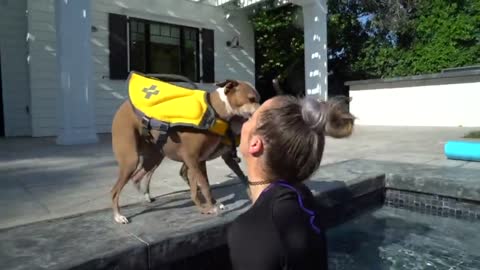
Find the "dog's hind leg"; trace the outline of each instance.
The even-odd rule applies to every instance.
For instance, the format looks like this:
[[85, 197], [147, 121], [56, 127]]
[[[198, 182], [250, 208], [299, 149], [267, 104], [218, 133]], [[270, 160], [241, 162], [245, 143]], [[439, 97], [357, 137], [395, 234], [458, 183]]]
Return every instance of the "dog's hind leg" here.
[[141, 182], [142, 180], [148, 172], [146, 171], [143, 168], [139, 170], [138, 173], [134, 174], [132, 177], [133, 184], [136, 189], [138, 192], [143, 194], [143, 192], [141, 188]]
[[159, 155], [156, 159], [155, 157], [155, 162], [154, 166], [150, 169], [148, 171], [146, 175], [145, 186], [144, 195], [146, 203], [147, 202], [151, 202], [153, 201], [150, 194], [150, 185], [151, 179], [156, 169], [157, 169], [164, 157], [162, 157], [164, 156], [159, 154]]
[[188, 173], [188, 169], [185, 163], [182, 163], [182, 165], [180, 169], [179, 174], [182, 178], [187, 184], [187, 185], [191, 185], [189, 184]]
[[118, 160], [119, 164], [119, 175], [117, 181], [111, 191], [112, 201], [112, 206], [114, 214], [114, 219], [117, 223], [128, 224], [128, 219], [124, 216], [120, 214], [119, 206], [119, 202], [120, 194], [123, 188], [128, 181], [135, 173], [138, 163], [138, 158], [136, 151], [124, 157], [122, 157]]
[[145, 150], [145, 153], [142, 164], [142, 170], [143, 174], [136, 177], [135, 176], [133, 180], [139, 191], [141, 191], [140, 187], [140, 183], [143, 177], [146, 176], [145, 184], [145, 188], [143, 192], [146, 202], [152, 202], [150, 194], [150, 185], [151, 179], [155, 171], [163, 160], [165, 155], [161, 152], [153, 145], [148, 144], [144, 146]]
[[111, 190], [112, 208], [115, 222], [124, 224], [128, 223], [128, 219], [124, 216], [120, 214], [119, 201], [121, 192], [123, 188], [132, 176], [138, 173], [139, 154], [138, 149], [138, 143], [139, 135], [134, 125], [128, 121], [130, 116], [129, 112], [130, 108], [128, 103], [124, 103], [114, 117], [112, 125], [112, 146], [114, 154], [118, 164], [118, 177], [116, 182]]
[[[144, 167], [137, 173], [132, 176], [133, 183], [138, 192], [144, 195], [145, 201], [150, 203], [154, 200], [151, 199], [150, 192], [150, 182], [152, 177], [155, 170], [158, 166], [156, 166], [147, 172]], [[142, 181], [145, 176], [146, 176], [146, 180], [144, 182], [145, 186], [143, 191], [141, 185]]]

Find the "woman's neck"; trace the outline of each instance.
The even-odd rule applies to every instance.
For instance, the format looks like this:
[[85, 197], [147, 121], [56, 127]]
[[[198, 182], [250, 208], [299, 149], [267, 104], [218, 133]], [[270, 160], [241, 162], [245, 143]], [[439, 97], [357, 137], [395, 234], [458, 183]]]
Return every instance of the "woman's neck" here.
[[250, 185], [249, 187], [251, 195], [252, 204], [254, 204], [257, 200], [261, 194], [269, 185], [270, 184], [264, 184], [260, 185], [254, 185], [256, 186]]
[[260, 168], [255, 168], [253, 165], [251, 169], [248, 172], [248, 178], [251, 183], [259, 183], [257, 184], [249, 184], [249, 188], [251, 196], [252, 203], [254, 204], [259, 197], [262, 192], [268, 187], [270, 183], [263, 183], [268, 179], [269, 179], [266, 175]]

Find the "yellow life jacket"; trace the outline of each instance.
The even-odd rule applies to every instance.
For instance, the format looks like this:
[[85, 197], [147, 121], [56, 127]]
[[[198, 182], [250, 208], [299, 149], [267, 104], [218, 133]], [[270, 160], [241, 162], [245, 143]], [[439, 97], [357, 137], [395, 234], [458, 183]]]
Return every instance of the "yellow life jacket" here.
[[207, 92], [199, 89], [190, 89], [161, 81], [157, 79], [147, 77], [136, 72], [131, 72], [127, 81], [129, 97], [133, 107], [149, 118], [165, 123], [172, 127], [176, 126], [191, 127], [210, 131], [221, 136], [225, 136], [229, 126], [227, 122], [215, 116], [215, 112], [207, 100]]

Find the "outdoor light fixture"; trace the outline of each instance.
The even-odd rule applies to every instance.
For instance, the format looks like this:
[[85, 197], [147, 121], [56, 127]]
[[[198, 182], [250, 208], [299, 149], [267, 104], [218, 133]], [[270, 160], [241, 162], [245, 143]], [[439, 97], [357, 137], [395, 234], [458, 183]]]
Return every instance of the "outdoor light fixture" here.
[[239, 37], [237, 36], [234, 37], [230, 40], [226, 42], [226, 46], [232, 48], [237, 48], [241, 49], [244, 48], [240, 45], [239, 41]]

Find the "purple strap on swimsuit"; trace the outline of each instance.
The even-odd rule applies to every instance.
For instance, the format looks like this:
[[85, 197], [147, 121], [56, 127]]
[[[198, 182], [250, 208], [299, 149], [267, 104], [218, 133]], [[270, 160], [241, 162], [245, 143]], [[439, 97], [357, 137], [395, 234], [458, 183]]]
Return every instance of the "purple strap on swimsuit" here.
[[298, 191], [297, 189], [296, 189], [285, 181], [281, 180], [280, 181], [276, 181], [271, 184], [265, 189], [263, 190], [261, 194], [262, 194], [269, 190], [274, 185], [279, 185], [287, 188], [296, 192], [299, 204], [302, 210], [307, 213], [310, 217], [310, 223], [312, 228], [316, 233], [320, 233], [321, 231], [314, 223], [315, 217], [315, 213], [311, 210], [308, 209], [304, 207], [303, 202], [301, 195]]

